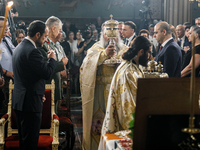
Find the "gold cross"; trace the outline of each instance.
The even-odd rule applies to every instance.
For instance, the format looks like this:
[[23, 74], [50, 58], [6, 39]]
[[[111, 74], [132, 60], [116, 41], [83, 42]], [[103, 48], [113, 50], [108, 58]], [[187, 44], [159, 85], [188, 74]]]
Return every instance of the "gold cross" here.
[[112, 21], [112, 19], [113, 15], [111, 14], [110, 16]]

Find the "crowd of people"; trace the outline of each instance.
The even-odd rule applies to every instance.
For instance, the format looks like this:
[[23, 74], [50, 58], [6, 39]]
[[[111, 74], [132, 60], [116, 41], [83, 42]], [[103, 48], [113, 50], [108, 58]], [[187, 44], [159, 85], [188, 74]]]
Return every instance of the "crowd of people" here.
[[[147, 66], [148, 61], [152, 59], [163, 64], [163, 72], [167, 73], [169, 77], [190, 77], [192, 68], [192, 43], [196, 50], [195, 59], [196, 78], [200, 76], [200, 18], [197, 18], [194, 25], [188, 22], [180, 24], [175, 27], [163, 21], [154, 25], [150, 24], [148, 29], [142, 29], [136, 35], [136, 25], [133, 21], [119, 22], [118, 27], [118, 36], [114, 39], [116, 44], [109, 44], [109, 39], [106, 34], [106, 30], [105, 23], [99, 21], [97, 26], [91, 24], [83, 31], [78, 30], [75, 26], [71, 27], [69, 22], [63, 23], [58, 17], [52, 16], [47, 19], [45, 23], [41, 21], [33, 21], [28, 27], [27, 31], [18, 28], [15, 32], [15, 40], [11, 39], [8, 21], [4, 31], [2, 29], [4, 21], [4, 17], [0, 16], [0, 32], [3, 32], [3, 39], [0, 44], [0, 49], [2, 50], [0, 64], [0, 87], [4, 94], [4, 99], [8, 97], [8, 83], [11, 78], [14, 82], [15, 86], [13, 96], [12, 108], [14, 109], [17, 120], [20, 138], [20, 146], [25, 150], [27, 145], [29, 150], [31, 143], [33, 150], [38, 140], [39, 127], [41, 116], [42, 104], [45, 100], [44, 95], [44, 83], [50, 83], [53, 78], [55, 81], [55, 112], [57, 112], [58, 104], [63, 98], [63, 94], [61, 89], [62, 79], [67, 79], [67, 72], [69, 71], [71, 79], [71, 89], [73, 94], [81, 94], [82, 100], [83, 122], [83, 149], [87, 150], [94, 149], [98, 149], [99, 143], [102, 135], [108, 133], [112, 133], [129, 128], [129, 122], [133, 119], [132, 114], [135, 110], [136, 105], [137, 79], [145, 77], [141, 66]], [[123, 60], [119, 66], [105, 65], [104, 61], [114, 56]], [[32, 125], [36, 126], [36, 130], [30, 130], [26, 128]], [[32, 120], [28, 119], [27, 115], [31, 115]]]

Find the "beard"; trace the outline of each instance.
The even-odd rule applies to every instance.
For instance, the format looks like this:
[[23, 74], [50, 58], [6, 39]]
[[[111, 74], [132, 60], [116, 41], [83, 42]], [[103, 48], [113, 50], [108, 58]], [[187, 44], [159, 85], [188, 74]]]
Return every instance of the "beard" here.
[[41, 37], [35, 42], [35, 43], [37, 47], [42, 47], [43, 45], [44, 44], [40, 41]]
[[147, 56], [144, 54], [139, 58], [139, 64], [145, 67], [147, 67], [147, 64], [149, 60]]
[[[121, 39], [119, 34], [118, 33], [117, 40], [118, 38], [117, 43], [115, 43], [117, 53], [120, 49], [124, 48], [123, 47], [123, 41]], [[105, 48], [109, 45], [109, 41], [106, 41], [103, 36], [103, 32], [100, 37], [100, 41], [99, 41], [101, 46], [105, 49], [107, 49]]]

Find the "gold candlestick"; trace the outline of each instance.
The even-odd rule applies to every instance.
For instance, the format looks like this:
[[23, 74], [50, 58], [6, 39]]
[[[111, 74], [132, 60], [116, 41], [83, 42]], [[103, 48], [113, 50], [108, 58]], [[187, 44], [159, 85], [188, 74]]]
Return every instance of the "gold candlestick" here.
[[5, 28], [7, 20], [8, 14], [9, 11], [13, 4], [13, 1], [11, 1], [7, 3], [5, 14], [4, 18], [4, 22], [2, 30], [0, 37], [0, 42], [2, 40]]
[[191, 78], [190, 83], [190, 112], [189, 123], [189, 127], [187, 128], [182, 129], [182, 131], [191, 134], [189, 135], [200, 133], [200, 129], [196, 128], [195, 128], [194, 124], [195, 116], [194, 118], [194, 113], [195, 97], [195, 55], [196, 51], [195, 46], [196, 38], [195, 40], [195, 35], [193, 35], [192, 46], [192, 59], [193, 57], [192, 66]]

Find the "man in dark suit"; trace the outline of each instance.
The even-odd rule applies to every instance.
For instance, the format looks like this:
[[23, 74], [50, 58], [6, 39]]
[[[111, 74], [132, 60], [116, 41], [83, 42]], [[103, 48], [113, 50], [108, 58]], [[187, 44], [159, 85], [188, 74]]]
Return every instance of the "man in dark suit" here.
[[163, 71], [169, 75], [169, 77], [180, 77], [181, 73], [182, 56], [180, 47], [178, 45], [174, 40], [172, 37], [172, 36], [169, 24], [166, 22], [158, 22], [154, 28], [154, 36], [155, 36], [158, 43], [161, 43], [161, 50], [157, 55], [155, 59], [155, 61], [159, 62], [160, 61], [163, 65]]
[[122, 32], [124, 39], [125, 37], [124, 43], [126, 46], [130, 46], [131, 42], [136, 36], [135, 32], [136, 28], [135, 22], [134, 24], [132, 21], [127, 21], [123, 24], [122, 28]]
[[56, 55], [51, 51], [48, 56], [49, 60], [46, 64], [41, 53], [36, 47], [41, 47], [46, 40], [48, 35], [48, 29], [45, 24], [41, 21], [33, 21], [29, 26], [28, 31], [28, 35], [16, 48], [13, 55], [13, 70], [15, 78], [14, 89], [13, 93], [12, 106], [14, 110], [18, 127], [18, 132], [20, 144], [20, 150], [36, 150], [38, 142], [41, 120], [43, 104], [45, 100], [44, 94], [45, 90], [45, 80], [49, 79], [52, 75], [55, 70], [56, 66]]
[[186, 53], [188, 49], [191, 48], [192, 45], [191, 42], [190, 43], [188, 39], [185, 35], [185, 29], [183, 25], [178, 25], [176, 28], [177, 38], [178, 36], [178, 42], [177, 42], [180, 47], [181, 47]]

